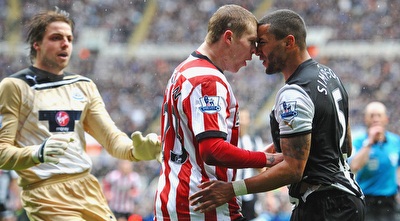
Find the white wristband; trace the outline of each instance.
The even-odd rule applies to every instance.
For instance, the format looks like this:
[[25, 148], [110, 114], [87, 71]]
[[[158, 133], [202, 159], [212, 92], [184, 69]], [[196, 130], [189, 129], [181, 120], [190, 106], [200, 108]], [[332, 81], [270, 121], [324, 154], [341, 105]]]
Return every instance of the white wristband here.
[[373, 146], [370, 144], [368, 139], [367, 139], [363, 141], [362, 146], [363, 147], [369, 146], [368, 147]]
[[236, 196], [246, 195], [247, 193], [247, 188], [244, 180], [236, 180], [238, 181], [233, 181], [232, 183], [235, 195]]

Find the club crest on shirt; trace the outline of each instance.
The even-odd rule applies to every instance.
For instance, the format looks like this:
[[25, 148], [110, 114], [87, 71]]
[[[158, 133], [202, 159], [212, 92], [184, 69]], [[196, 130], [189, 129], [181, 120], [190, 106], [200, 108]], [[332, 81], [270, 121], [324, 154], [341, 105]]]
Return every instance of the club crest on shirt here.
[[210, 114], [218, 112], [221, 110], [221, 106], [220, 108], [219, 103], [220, 97], [218, 96], [207, 96], [207, 95], [205, 96], [200, 98], [200, 111], [204, 113]]
[[285, 101], [281, 103], [279, 107], [280, 108], [279, 111], [281, 117], [285, 123], [287, 125], [292, 128], [292, 123], [295, 117], [298, 116], [298, 113], [296, 109], [296, 101]]
[[85, 97], [83, 93], [80, 89], [76, 88], [73, 88], [72, 91], [72, 98], [78, 101], [84, 101], [85, 99]]

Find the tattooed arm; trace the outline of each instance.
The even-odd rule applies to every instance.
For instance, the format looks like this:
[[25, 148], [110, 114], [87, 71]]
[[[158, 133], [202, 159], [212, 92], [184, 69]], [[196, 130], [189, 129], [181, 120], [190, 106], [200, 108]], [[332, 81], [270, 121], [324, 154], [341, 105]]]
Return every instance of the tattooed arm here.
[[[300, 181], [302, 177], [310, 151], [311, 141], [311, 133], [309, 134], [286, 138], [281, 138], [280, 143], [283, 155], [283, 160], [272, 167], [257, 175], [244, 180], [247, 193], [256, 193], [270, 191], [280, 187]], [[235, 194], [232, 182], [224, 182], [216, 180], [202, 183], [199, 187], [203, 189], [201, 190], [190, 197], [191, 205], [196, 206], [195, 210], [198, 211], [205, 212], [213, 209], [227, 202], [235, 196]]]

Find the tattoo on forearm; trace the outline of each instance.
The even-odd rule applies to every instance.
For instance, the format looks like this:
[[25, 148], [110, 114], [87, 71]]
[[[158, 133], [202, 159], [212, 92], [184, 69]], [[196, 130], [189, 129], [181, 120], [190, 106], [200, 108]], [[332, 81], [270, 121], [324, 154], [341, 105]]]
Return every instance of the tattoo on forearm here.
[[273, 165], [273, 164], [275, 161], [275, 157], [272, 155], [271, 155], [267, 157], [267, 165]]
[[281, 146], [286, 148], [283, 152], [284, 155], [297, 159], [301, 160], [305, 160], [307, 159], [311, 144], [311, 140], [309, 136], [299, 136], [285, 139], [281, 139]]

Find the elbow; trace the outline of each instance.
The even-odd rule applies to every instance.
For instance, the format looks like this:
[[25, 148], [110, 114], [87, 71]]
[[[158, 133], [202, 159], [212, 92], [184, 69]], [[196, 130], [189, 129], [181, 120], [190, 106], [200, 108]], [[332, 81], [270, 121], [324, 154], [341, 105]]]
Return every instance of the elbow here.
[[206, 163], [208, 165], [215, 165], [216, 160], [215, 159], [213, 155], [206, 152], [202, 152], [204, 153], [201, 153], [201, 157], [205, 164]]
[[199, 153], [201, 157], [205, 164], [209, 165], [213, 165], [215, 166], [218, 161], [215, 152], [217, 148], [218, 150], [218, 146], [219, 142], [218, 141], [214, 141], [211, 139], [205, 139], [205, 140], [200, 142], [199, 145]]
[[215, 159], [213, 155], [208, 151], [201, 151], [200, 154], [201, 158], [204, 162], [206, 164], [210, 165], [214, 165], [215, 163]]
[[301, 181], [303, 177], [303, 171], [297, 171], [293, 173], [292, 174], [291, 179], [292, 177], [292, 183], [297, 183]]
[[282, 166], [280, 169], [281, 172], [285, 171], [284, 173], [285, 175], [284, 176], [287, 183], [290, 184], [297, 183], [302, 181], [305, 168], [305, 164], [306, 163], [302, 164], [295, 162], [289, 162], [286, 160], [285, 160], [281, 162], [283, 163], [277, 164]]
[[304, 170], [305, 168], [298, 166], [300, 167], [292, 167], [291, 166], [289, 175], [290, 183], [296, 183], [301, 182], [303, 178]]

